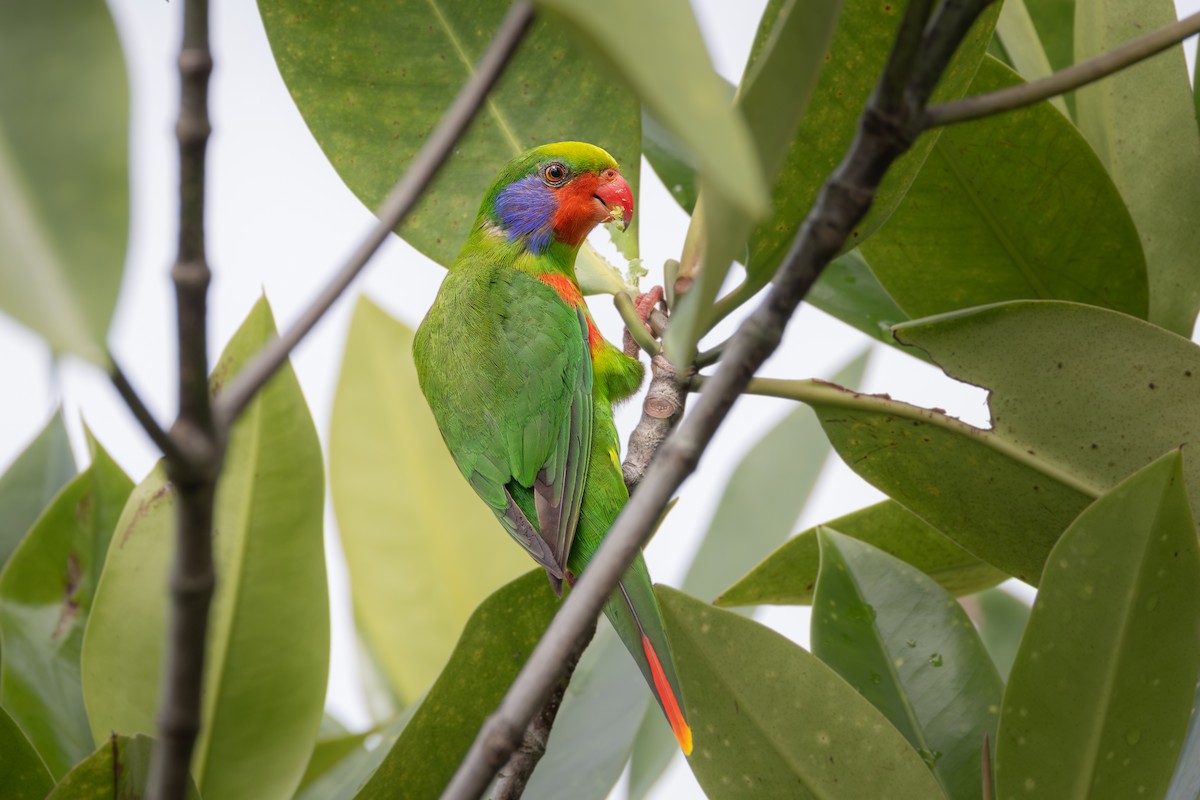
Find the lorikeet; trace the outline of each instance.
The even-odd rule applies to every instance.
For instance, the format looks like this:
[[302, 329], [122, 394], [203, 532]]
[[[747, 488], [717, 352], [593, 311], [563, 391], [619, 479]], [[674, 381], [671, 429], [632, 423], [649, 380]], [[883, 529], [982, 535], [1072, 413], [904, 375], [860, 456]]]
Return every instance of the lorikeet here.
[[[467, 240], [443, 282], [433, 306], [416, 332], [413, 349], [419, 380], [449, 450], [462, 473], [512, 537], [544, 567], [556, 591], [582, 573], [629, 496], [622, 475], [612, 404], [632, 396], [643, 382], [644, 366], [602, 338], [580, 293], [574, 270], [577, 252], [591, 230], [601, 222], [627, 225], [634, 208], [631, 190], [610, 154], [592, 145], [566, 141], [531, 149], [505, 166], [487, 192]], [[603, 608], [661, 705], [684, 752], [690, 755], [693, 739], [682, 709], [679, 687], [660, 612], [643, 558], [640, 554]]]

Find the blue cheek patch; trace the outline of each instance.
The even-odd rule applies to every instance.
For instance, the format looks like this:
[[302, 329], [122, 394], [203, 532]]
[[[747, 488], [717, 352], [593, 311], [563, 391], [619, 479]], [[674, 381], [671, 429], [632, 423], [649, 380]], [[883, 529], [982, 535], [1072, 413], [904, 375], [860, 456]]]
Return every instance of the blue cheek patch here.
[[553, 217], [558, 208], [557, 198], [541, 181], [537, 176], [529, 176], [505, 186], [496, 197], [495, 208], [501, 224], [511, 242], [523, 237], [528, 237], [527, 247], [536, 254], [540, 254], [550, 245], [553, 234]]

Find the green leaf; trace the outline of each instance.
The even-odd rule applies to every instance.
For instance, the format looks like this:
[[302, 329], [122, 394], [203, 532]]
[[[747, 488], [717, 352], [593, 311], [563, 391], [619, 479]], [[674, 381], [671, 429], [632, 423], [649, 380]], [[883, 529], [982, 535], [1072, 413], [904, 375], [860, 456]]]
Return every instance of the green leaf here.
[[[370, 210], [377, 209], [475, 68], [507, 9], [507, 4], [474, 0], [374, 0], [349, 6], [293, 0], [260, 0], [258, 5], [278, 68], [305, 122], [343, 181]], [[614, 155], [636, 195], [640, 162], [640, 107], [637, 99], [549, 21], [536, 21], [479, 114], [397, 233], [430, 258], [447, 267], [459, 252], [486, 191], [501, 167], [519, 153], [550, 141], [577, 140], [595, 143]], [[628, 232], [616, 240], [627, 257], [637, 256], [636, 215]]]
[[4, 786], [7, 800], [43, 800], [52, 787], [53, 782], [42, 760], [19, 727], [4, 709], [0, 706], [0, 786]]
[[[758, 29], [755, 48], [733, 104], [744, 114], [761, 167], [766, 175], [775, 175], [804, 115], [821, 69], [841, 7], [841, 0], [817, 3], [799, 3], [774, 0], [765, 10]], [[746, 241], [762, 213], [754, 214], [702, 174], [705, 189], [693, 212], [681, 264], [694, 282], [675, 311], [663, 344], [676, 367], [692, 363], [697, 343], [711, 324], [709, 311], [734, 260], [745, 262]]]
[[[1077, 129], [1055, 109], [1044, 103], [944, 130], [907, 196], [883, 228], [862, 247], [874, 273], [899, 306], [913, 318], [1005, 300], [1058, 299], [1085, 302], [1144, 317], [1147, 310], [1146, 272], [1137, 231], [1115, 186]], [[986, 58], [972, 84], [971, 94], [980, 94], [1020, 83], [1019, 77], [993, 59]]]
[[772, 630], [734, 613], [717, 609], [680, 592], [659, 586], [659, 596], [677, 663], [686, 666], [679, 674], [695, 739], [690, 765], [708, 796], [720, 798], [860, 798], [889, 797], [936, 798], [944, 795], [916, 751], [876, 709], [819, 660]]
[[370, 749], [361, 745], [350, 750], [319, 774], [313, 772], [314, 763], [325, 754], [328, 748], [339, 748], [343, 745], [337, 739], [324, 741], [318, 740], [303, 782], [294, 800], [352, 800], [381, 763], [417, 709], [415, 703], [387, 724], [364, 734], [351, 734], [348, 738], [357, 738], [362, 736], [379, 738]]
[[[1025, 81], [1032, 81], [1047, 77], [1053, 72], [1030, 13], [1023, 0], [1006, 0], [1001, 10], [995, 29], [996, 36], [1003, 44], [1011, 66]], [[1048, 101], [1069, 119], [1070, 113], [1062, 96], [1056, 96]]]
[[346, 732], [317, 740], [307, 763], [304, 774], [296, 791], [300, 795], [324, 778], [359, 751], [365, 755], [367, 751], [363, 744], [375, 733], [374, 729], [352, 734]]
[[4, 642], [0, 660], [0, 701], [29, 737], [55, 780], [92, 751], [93, 744], [80, 683], [80, 647], [109, 545], [117, 520], [134, 484], [99, 445], [92, 441], [92, 465], [68, 483], [29, 531], [0, 575], [0, 638]]
[[[662, 183], [680, 206], [690, 215], [694, 209], [698, 193], [695, 169], [683, 147], [666, 128], [656, 121], [652, 115], [642, 112], [642, 141], [643, 153]], [[729, 85], [729, 94], [732, 99], [733, 87]]]
[[928, 576], [879, 550], [823, 526], [817, 530], [821, 553], [821, 567], [814, 600], [811, 634], [813, 652], [880, 710], [920, 753], [950, 798], [981, 798], [980, 751], [985, 736], [994, 738], [1003, 684], [970, 620], [960, 606]]
[[[1064, 69], [1075, 63], [1074, 36], [1074, 24], [1076, 0], [1035, 0], [1027, 5], [1027, 10], [1037, 31], [1050, 66], [1054, 72]], [[1073, 94], [1067, 97], [1067, 105], [1073, 107]]]
[[353, 315], [334, 404], [330, 436], [330, 479], [358, 626], [400, 700], [406, 704], [431, 685], [449, 656], [469, 615], [492, 592], [530, 567], [529, 559], [509, 538], [467, 483], [449, 455], [418, 383], [411, 355], [413, 332], [366, 298], [360, 298]]
[[[139, 735], [130, 737], [113, 734], [106, 741], [102, 741], [94, 753], [72, 769], [45, 800], [141, 800], [147, 793], [150, 762], [154, 741], [148, 737]], [[194, 782], [189, 775], [186, 793], [187, 800], [201, 800]]]
[[[805, 298], [805, 302], [891, 346], [897, 346], [890, 330], [892, 326], [908, 320], [909, 316], [899, 307], [879, 282], [864, 257], [860, 249], [856, 248], [832, 261], [824, 270]], [[913, 356], [913, 351], [901, 349]]]
[[[1200, 206], [1200, 138], [1181, 44], [1142, 63], [1076, 91], [1077, 118], [1080, 128], [1112, 176], [1140, 232], [1149, 276], [1151, 321], [1186, 337], [1191, 335], [1200, 305], [1200, 283], [1195, 274], [1195, 254], [1200, 251], [1200, 225], [1196, 224], [1195, 209]], [[1079, 0], [1075, 21], [1075, 59], [1082, 62], [1176, 19], [1172, 0], [1149, 0], [1133, 3], [1122, 0]]]
[[758, 392], [797, 399], [812, 406], [837, 453], [854, 471], [968, 551], [1009, 574], [1035, 585], [1051, 546], [1073, 518], [1101, 492], [1100, 488], [1014, 440], [1007, 432], [977, 429], [936, 410], [923, 409], [882, 396], [857, 394], [819, 381], [787, 381], [757, 380]]
[[[233, 427], [215, 500], [213, 546], [217, 583], [209, 618], [202, 727], [191, 767], [201, 791], [223, 800], [290, 798], [302, 776], [320, 724], [328, 671], [329, 618], [322, 535], [324, 485], [318, 438], [294, 372], [286, 363], [258, 394]], [[166, 628], [168, 568], [174, 554], [174, 494], [160, 464], [134, 491], [118, 523], [83, 645], [83, 682], [89, 720], [97, 743], [113, 732], [127, 735], [154, 732]], [[276, 333], [266, 298], [257, 302], [219, 360], [210, 382], [216, 391]]]
[[[751, 238], [747, 282], [738, 293], [739, 302], [747, 300], [773, 276], [822, 185], [844, 156], [855, 134], [859, 116], [875, 86], [893, 43], [906, 2], [879, 3], [874, 0], [844, 0], [842, 12], [812, 99], [776, 179], [772, 200], [773, 215], [760, 223]], [[847, 250], [866, 240], [891, 214], [922, 167], [939, 134], [935, 131], [919, 139], [907, 154], [893, 165], [878, 191], [867, 217], [856, 227], [847, 245]], [[962, 97], [982, 60], [1000, 7], [995, 4], [978, 19], [944, 74], [933, 100], [939, 102]]]
[[1195, 635], [1200, 614], [1200, 567], [1195, 524], [1189, 506], [1179, 451], [1172, 451], [1119, 485], [1082, 513], [1053, 550], [1005, 694], [996, 749], [997, 797], [1097, 798], [1163, 797], [1185, 734], [1200, 665], [1200, 639]]
[[657, 717], [654, 721], [667, 731], [667, 737], [674, 743], [660, 709], [651, 699], [640, 672], [611, 627], [602, 622], [592, 643], [580, 661], [566, 692], [542, 760], [531, 777], [525, 796], [532, 798], [570, 798], [574, 800], [603, 800], [609, 796], [628, 762], [647, 705]]
[[129, 222], [127, 165], [129, 100], [123, 57], [117, 33], [105, 3], [99, 1], [47, 0], [35, 3], [10, 2], [0, 7], [0, 73], [11, 78], [0, 83], [0, 309], [44, 337], [55, 352], [69, 351], [100, 365], [107, 362], [105, 338], [121, 281]]
[[[829, 453], [829, 445], [809, 409], [797, 408], [790, 412], [752, 446], [733, 469], [708, 528], [690, 564], [681, 588], [686, 592], [701, 598], [712, 598], [735, 577], [745, 572], [787, 537], [805, 506]], [[634, 749], [629, 795], [636, 800], [645, 796], [679, 751], [678, 744], [661, 722], [659, 709], [652, 703], [647, 707]], [[854, 387], [860, 384], [869, 359], [870, 351], [865, 351], [845, 365], [831, 378], [834, 383]]]
[[[926, 522], [895, 501], [887, 500], [823, 524], [842, 534], [866, 543], [915, 567], [947, 591], [956, 596], [970, 594], [1003, 581], [1007, 576], [960, 547]], [[817, 526], [796, 535], [716, 599], [717, 606], [738, 606], [762, 604], [799, 605], [811, 603], [820, 565]]]
[[[990, 390], [988, 403], [996, 433], [1022, 452], [1033, 451], [1035, 456], [1105, 492], [1179, 443], [1200, 440], [1200, 419], [1197, 415], [1197, 383], [1200, 379], [1200, 346], [1153, 325], [1112, 311], [1070, 303], [1018, 301], [905, 324], [895, 330], [900, 342], [922, 348], [952, 377]], [[1200, 459], [1184, 465], [1190, 496], [1200, 497]]]
[[37, 436], [14, 461], [0, 479], [0, 569], [5, 564], [23, 537], [57, 493], [77, 472], [60, 409]]
[[355, 797], [359, 800], [405, 800], [409, 798], [437, 798], [471, 745], [480, 726], [499, 703], [559, 606], [541, 568], [504, 586], [483, 602], [469, 619], [458, 644], [442, 672], [417, 711], [372, 777]]
[[[735, 209], [753, 219], [767, 212], [766, 185], [750, 132], [740, 115], [732, 111], [725, 101], [724, 83], [713, 69], [694, 15], [686, 0], [661, 0], [652, 4], [634, 0], [610, 0], [602, 5], [586, 0], [539, 0], [538, 6], [558, 20], [618, 75], [634, 92], [623, 91], [641, 100], [642, 105], [687, 149], [704, 180]], [[538, 70], [549, 79], [561, 83], [561, 69], [547, 71], [543, 62]], [[564, 88], [577, 98], [582, 94], [575, 85]], [[588, 101], [589, 114], [599, 106]]]
[[978, 610], [978, 627], [982, 638], [1002, 679], [1007, 681], [1030, 614], [1030, 608], [1025, 602], [1000, 588], [994, 588], [980, 593], [974, 601]]

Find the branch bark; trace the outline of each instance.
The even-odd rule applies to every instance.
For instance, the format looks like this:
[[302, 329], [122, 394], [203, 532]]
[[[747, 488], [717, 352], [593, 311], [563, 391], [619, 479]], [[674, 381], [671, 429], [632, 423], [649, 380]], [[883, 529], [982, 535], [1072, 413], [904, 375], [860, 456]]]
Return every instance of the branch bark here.
[[[640, 484], [499, 706], [481, 729], [475, 743], [443, 794], [443, 800], [468, 800], [482, 796], [492, 776], [481, 747], [503, 730], [523, 730], [544, 702], [578, 633], [596, 619], [606, 598], [637, 553], [674, 492], [695, 467], [702, 452], [753, 373], [776, 348], [797, 305], [867, 211], [888, 168], [910, 145], [924, 110], [923, 101], [940, 75], [940, 70], [922, 69], [926, 57], [939, 60], [956, 46], [966, 32], [958, 13], [945, 16], [946, 24], [930, 23], [920, 47], [912, 40], [923, 26], [910, 20], [929, 4], [912, 3], [877, 89], [859, 121], [858, 132], [845, 158], [826, 182], [793, 243], [766, 299], [740, 326], [707, 389], [693, 411], [659, 449]], [[987, 2], [965, 3], [977, 17]], [[903, 87], [904, 102], [897, 102], [897, 87]], [[942, 36], [952, 40], [949, 47], [941, 45]]]
[[181, 102], [176, 131], [180, 158], [178, 255], [171, 272], [176, 291], [179, 385], [179, 414], [169, 436], [178, 450], [167, 462], [167, 472], [176, 492], [176, 552], [170, 580], [171, 602], [169, 636], [159, 704], [158, 741], [151, 759], [148, 796], [157, 800], [185, 797], [194, 743], [201, 724], [201, 695], [207, 626], [214, 581], [211, 539], [215, 486], [223, 456], [223, 445], [214, 422], [207, 381], [208, 372], [206, 298], [211, 275], [206, 257], [204, 216], [206, 148], [211, 128], [208, 115], [208, 84], [212, 68], [207, 0], [187, 0], [183, 8], [183, 41], [179, 59]]
[[1060, 71], [1040, 80], [931, 107], [927, 110], [923, 127], [930, 128], [958, 123], [990, 116], [1019, 108], [1072, 91], [1155, 55], [1200, 32], [1200, 12], [1151, 32], [1120, 47]]

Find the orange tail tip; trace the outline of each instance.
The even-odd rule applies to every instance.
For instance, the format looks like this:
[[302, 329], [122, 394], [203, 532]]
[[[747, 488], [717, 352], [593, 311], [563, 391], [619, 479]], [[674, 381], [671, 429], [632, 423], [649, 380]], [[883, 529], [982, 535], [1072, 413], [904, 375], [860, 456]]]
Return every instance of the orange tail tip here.
[[663, 670], [660, 662], [648, 638], [643, 633], [642, 638], [643, 648], [651, 669], [657, 694], [663, 705], [667, 717], [676, 738], [686, 756], [690, 756], [693, 748], [692, 733], [690, 728], [685, 720], [677, 700]]

